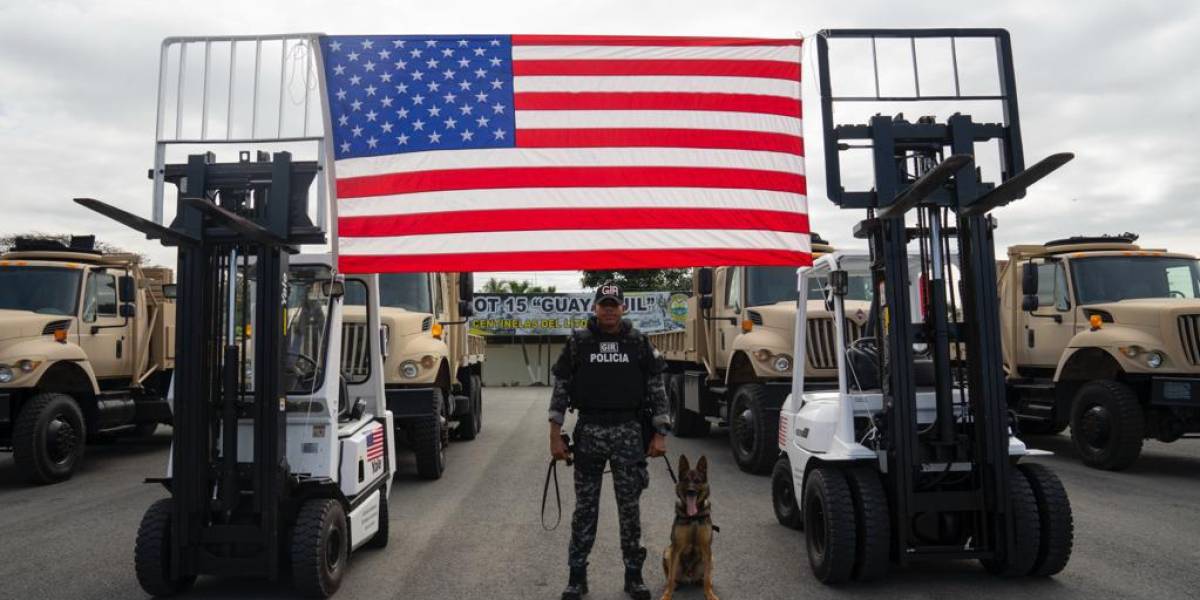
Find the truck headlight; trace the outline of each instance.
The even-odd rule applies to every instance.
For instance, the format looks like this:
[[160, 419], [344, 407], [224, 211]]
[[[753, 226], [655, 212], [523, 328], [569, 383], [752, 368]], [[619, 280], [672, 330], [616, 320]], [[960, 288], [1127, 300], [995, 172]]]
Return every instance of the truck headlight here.
[[15, 378], [13, 370], [7, 366], [0, 366], [0, 383], [9, 383]]
[[29, 373], [36, 369], [40, 362], [41, 361], [34, 361], [27, 359], [19, 361], [16, 365], [23, 373]]
[[1155, 351], [1147, 353], [1146, 357], [1146, 362], [1149, 367], [1157, 369], [1163, 364], [1164, 358], [1161, 353]]
[[791, 369], [791, 357], [782, 354], [776, 356], [773, 361], [772, 365], [774, 369], [781, 372], [785, 372]]
[[414, 361], [405, 361], [400, 366], [400, 372], [403, 377], [411, 379], [416, 378], [419, 373], [419, 365]]

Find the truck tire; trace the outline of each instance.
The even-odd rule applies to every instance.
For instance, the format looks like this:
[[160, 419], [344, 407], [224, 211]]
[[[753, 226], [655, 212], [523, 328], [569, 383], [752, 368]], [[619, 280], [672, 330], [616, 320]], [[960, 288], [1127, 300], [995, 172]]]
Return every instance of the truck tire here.
[[1012, 530], [1015, 536], [1012, 554], [1005, 554], [1001, 548], [999, 556], [981, 561], [985, 568], [993, 574], [1005, 577], [1017, 577], [1031, 574], [1040, 551], [1041, 528], [1037, 501], [1028, 479], [1022, 471], [1014, 467], [1010, 469], [1009, 483], [1010, 516], [1014, 521]]
[[856, 531], [857, 551], [853, 574], [853, 578], [859, 581], [871, 581], [879, 579], [886, 575], [890, 565], [890, 540], [891, 526], [888, 499], [878, 472], [870, 468], [862, 466], [855, 466], [845, 470], [853, 499], [857, 526]]
[[39, 484], [46, 484], [62, 481], [71, 477], [83, 456], [86, 439], [86, 430], [82, 412], [74, 399], [66, 394], [49, 392], [37, 394], [28, 399], [18, 414], [13, 430], [13, 451], [14, 461], [19, 471], [26, 479]]
[[1030, 575], [1042, 577], [1051, 576], [1061, 572], [1069, 561], [1073, 547], [1073, 516], [1070, 502], [1064, 487], [1058, 477], [1049, 469], [1043, 465], [1035, 463], [1022, 463], [1018, 467], [1028, 479], [1036, 500], [1040, 520], [1040, 543], [1038, 555]]
[[704, 437], [708, 436], [711, 430], [711, 424], [702, 416], [686, 408], [684, 400], [684, 377], [679, 374], [670, 374], [667, 380], [667, 388], [670, 405], [670, 411], [673, 424], [672, 429], [674, 434], [678, 437], [683, 438]]
[[471, 376], [472, 395], [475, 405], [475, 410], [476, 430], [477, 436], [482, 430], [482, 416], [483, 412], [482, 397], [482, 380], [480, 375], [476, 374]]
[[1085, 464], [1092, 467], [1106, 470], [1117, 471], [1127, 468], [1139, 457], [1142, 447], [1145, 428], [1144, 415], [1136, 394], [1126, 384], [1109, 380], [1089, 381], [1081, 387], [1072, 403], [1071, 422], [1071, 437]]
[[341, 504], [334, 499], [320, 498], [306, 500], [300, 509], [293, 529], [290, 550], [294, 585], [301, 594], [308, 597], [323, 598], [331, 596], [338, 590], [349, 559], [349, 533], [344, 510]]
[[135, 545], [134, 555], [136, 576], [140, 585], [145, 592], [156, 597], [165, 597], [174, 595], [184, 591], [192, 586], [196, 579], [195, 575], [176, 578], [172, 578], [171, 573], [173, 498], [165, 498], [156, 501], [145, 512], [138, 529]]
[[432, 414], [419, 417], [412, 423], [409, 437], [413, 445], [419, 477], [429, 480], [435, 480], [441, 477], [445, 468], [445, 450], [442, 414], [443, 395], [440, 389], [434, 388], [432, 404]]
[[756, 474], [764, 474], [769, 472], [779, 454], [778, 443], [778, 413], [766, 410], [766, 390], [761, 384], [744, 384], [737, 387], [732, 399], [729, 416], [730, 425], [729, 429], [731, 448], [738, 467], [745, 472]]
[[779, 523], [792, 529], [803, 530], [803, 519], [796, 498], [794, 483], [790, 461], [786, 455], [780, 457], [775, 464], [772, 474], [772, 502], [776, 518]]
[[806, 543], [810, 566], [815, 577], [824, 584], [835, 584], [847, 582], [853, 573], [856, 559], [857, 529], [854, 507], [849, 485], [842, 470], [834, 466], [824, 465], [816, 468], [808, 475], [804, 490], [803, 500], [804, 504], [803, 513]]
[[477, 377], [472, 375], [469, 380], [470, 387], [467, 391], [468, 404], [470, 405], [466, 414], [459, 418], [458, 425], [456, 430], [459, 439], [466, 441], [470, 441], [475, 439], [480, 431], [481, 427], [480, 418], [480, 406], [477, 388], [479, 381]]
[[378, 514], [379, 527], [374, 536], [368, 540], [364, 546], [368, 548], [377, 549], [385, 548], [388, 545], [390, 528], [388, 498], [386, 494], [386, 489], [379, 490], [380, 498], [380, 502]]

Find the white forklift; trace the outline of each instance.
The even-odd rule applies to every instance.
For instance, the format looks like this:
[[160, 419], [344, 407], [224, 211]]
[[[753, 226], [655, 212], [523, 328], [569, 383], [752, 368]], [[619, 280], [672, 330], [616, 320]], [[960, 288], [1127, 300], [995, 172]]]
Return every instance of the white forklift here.
[[166, 477], [148, 480], [165, 486], [171, 495], [150, 505], [139, 528], [135, 552], [136, 575], [143, 589], [154, 596], [170, 596], [189, 588], [199, 575], [278, 578], [286, 569], [301, 595], [325, 598], [338, 590], [352, 550], [388, 544], [388, 498], [395, 468], [392, 414], [386, 410], [379, 334], [368, 337], [370, 369], [353, 377], [340, 369], [344, 294], [367, 299], [367, 330], [380, 332], [377, 276], [338, 275], [331, 255], [297, 255], [300, 244], [324, 244], [325, 232], [311, 223], [306, 213], [309, 187], [318, 171], [316, 162], [292, 161], [290, 153], [260, 154], [255, 161], [244, 151], [238, 163], [216, 163], [212, 154], [191, 155], [186, 164], [165, 165], [163, 179], [178, 186], [178, 216], [168, 228], [91, 199], [76, 201], [179, 249], [177, 361], [173, 385], [174, 439]]
[[[1070, 503], [1059, 479], [1042, 464], [1018, 462], [1034, 453], [1013, 435], [1013, 418], [1007, 408], [1000, 342], [991, 210], [1023, 196], [1026, 188], [1072, 158], [1057, 154], [1024, 169], [1009, 39], [1004, 30], [833, 30], [817, 37], [829, 197], [843, 208], [864, 209], [868, 217], [857, 226], [855, 236], [869, 240], [873, 295], [867, 329], [850, 344], [843, 310], [848, 278], [842, 255], [820, 257], [808, 277], [799, 276], [800, 297], [806, 297], [809, 281], [820, 281], [835, 315], [838, 377], [837, 391], [805, 391], [800, 370], [780, 414], [779, 439], [782, 453], [774, 469], [772, 489], [776, 516], [782, 524], [804, 530], [811, 569], [819, 580], [828, 584], [880, 578], [892, 564], [931, 559], [977, 559], [991, 572], [1007, 576], [1048, 576], [1060, 572], [1069, 561], [1074, 538]], [[981, 40], [995, 42], [1001, 94], [987, 97], [1002, 104], [1005, 123], [977, 123], [957, 112], [943, 122], [925, 116], [915, 123], [876, 114], [867, 125], [834, 125], [834, 105], [844, 101], [922, 102], [919, 82], [912, 97], [840, 97], [832, 94], [829, 75], [830, 47], [842, 41], [870, 42], [873, 54], [877, 38], [899, 39], [913, 47], [914, 78], [916, 40]], [[861, 192], [842, 188], [841, 152], [868, 147], [873, 163], [873, 183]], [[994, 141], [1000, 148], [1000, 184], [985, 183], [976, 167], [974, 145]], [[804, 352], [804, 303], [800, 303], [795, 348]], [[984, 99], [959, 94], [939, 101]]]

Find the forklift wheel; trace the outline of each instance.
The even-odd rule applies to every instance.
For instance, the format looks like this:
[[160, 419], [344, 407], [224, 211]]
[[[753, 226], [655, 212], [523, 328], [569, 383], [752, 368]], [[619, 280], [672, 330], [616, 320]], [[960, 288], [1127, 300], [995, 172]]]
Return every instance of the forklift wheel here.
[[736, 389], [731, 405], [729, 416], [730, 425], [729, 429], [731, 446], [735, 460], [739, 468], [747, 473], [762, 474], [769, 473], [778, 453], [778, 413], [769, 411], [765, 408], [766, 394], [764, 386], [757, 384], [743, 384]]
[[334, 594], [338, 589], [346, 569], [349, 556], [349, 536], [344, 509], [338, 501], [331, 499], [309, 499], [300, 508], [292, 534], [291, 556], [294, 585], [301, 594], [308, 597], [325, 598]]
[[891, 526], [888, 499], [878, 472], [862, 465], [845, 470], [853, 499], [857, 525], [857, 555], [853, 575], [857, 581], [873, 581], [885, 576], [889, 568], [891, 544], [890, 538]]
[[1041, 529], [1039, 550], [1037, 559], [1030, 574], [1034, 576], [1051, 576], [1063, 571], [1070, 558], [1073, 546], [1073, 517], [1070, 501], [1060, 480], [1052, 471], [1043, 465], [1035, 463], [1022, 463], [1018, 467], [1028, 479], [1036, 498]]
[[684, 402], [684, 376], [679, 374], [668, 375], [667, 383], [668, 395], [670, 403], [669, 407], [673, 424], [673, 433], [678, 437], [682, 438], [705, 437], [709, 435], [712, 425], [701, 415], [686, 409]]
[[856, 531], [857, 527], [853, 502], [849, 486], [842, 470], [832, 466], [819, 466], [809, 475], [805, 484], [803, 500], [804, 504], [803, 515], [807, 548], [810, 565], [814, 574], [822, 583], [831, 584], [843, 583], [849, 580], [854, 570], [856, 555]]
[[803, 530], [803, 520], [797, 503], [791, 466], [787, 456], [781, 456], [774, 465], [772, 476], [772, 498], [775, 515], [779, 523], [792, 529]]
[[173, 500], [169, 498], [157, 500], [148, 508], [141, 521], [135, 543], [135, 571], [140, 586], [149, 594], [156, 597], [172, 596], [189, 588], [197, 578], [193, 575], [172, 580], [170, 562], [172, 553], [171, 536], [172, 526]]
[[1033, 570], [1039, 554], [1041, 533], [1039, 512], [1036, 498], [1028, 478], [1020, 469], [1014, 467], [1010, 469], [1009, 484], [1010, 515], [1014, 522], [1012, 529], [1015, 535], [1015, 540], [1011, 546], [1014, 551], [1012, 555], [1006, 555], [1001, 547], [999, 557], [981, 560], [987, 570], [993, 574], [1008, 577], [1017, 577], [1030, 574]]
[[1139, 457], [1142, 448], [1145, 426], [1143, 413], [1136, 394], [1126, 384], [1108, 380], [1097, 380], [1083, 384], [1072, 403], [1071, 420], [1072, 439], [1084, 463], [1089, 466], [1106, 470], [1118, 471], [1128, 467]]
[[389, 515], [388, 498], [384, 490], [379, 490], [380, 498], [380, 502], [378, 516], [379, 527], [375, 535], [366, 542], [365, 547], [376, 549], [384, 548], [388, 545], [389, 539]]
[[70, 478], [83, 456], [86, 437], [83, 415], [76, 401], [66, 394], [47, 392], [30, 397], [18, 414], [13, 427], [13, 457], [17, 468], [28, 480], [41, 484], [58, 482]]

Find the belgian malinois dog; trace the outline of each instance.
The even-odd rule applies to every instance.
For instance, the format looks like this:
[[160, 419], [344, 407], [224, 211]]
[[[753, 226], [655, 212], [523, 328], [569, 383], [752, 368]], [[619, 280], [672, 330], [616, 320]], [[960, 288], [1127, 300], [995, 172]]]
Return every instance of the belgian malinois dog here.
[[696, 468], [691, 470], [687, 457], [680, 455], [678, 466], [678, 473], [676, 513], [671, 532], [670, 545], [664, 550], [663, 563], [667, 583], [661, 600], [671, 600], [677, 584], [693, 584], [702, 582], [706, 600], [719, 600], [712, 588], [713, 563], [712, 542], [714, 528], [712, 523], [706, 457], [702, 456], [697, 463]]

